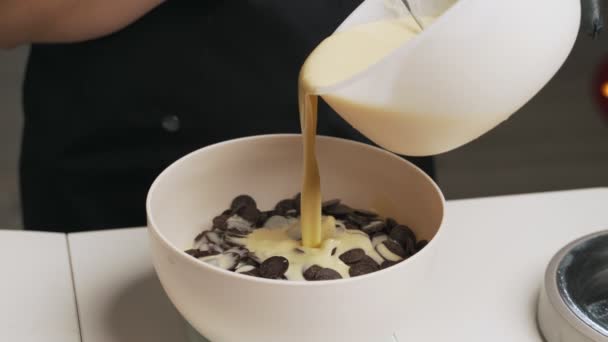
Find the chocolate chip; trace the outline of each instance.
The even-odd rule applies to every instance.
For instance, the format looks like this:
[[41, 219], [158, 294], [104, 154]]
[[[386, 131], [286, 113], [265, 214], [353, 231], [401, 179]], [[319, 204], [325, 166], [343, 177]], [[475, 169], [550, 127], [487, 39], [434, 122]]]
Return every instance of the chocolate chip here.
[[361, 263], [366, 263], [372, 266], [377, 268], [379, 266], [377, 262], [374, 259], [367, 255], [366, 255], [358, 262]]
[[408, 227], [404, 225], [397, 225], [391, 229], [390, 234], [389, 232], [389, 237], [394, 240], [401, 244], [404, 247], [408, 246], [407, 245], [407, 241], [409, 240], [413, 240], [414, 244], [416, 239], [415, 235], [412, 230]]
[[268, 219], [274, 215], [274, 210], [269, 210], [271, 211], [263, 211], [261, 212], [257, 222], [256, 223], [256, 227], [263, 227]]
[[220, 247], [222, 246], [220, 245], [215, 244], [211, 243], [208, 243], [207, 246], [208, 247], [210, 251], [216, 252], [216, 254], [222, 253], [224, 249]]
[[230, 216], [225, 215], [221, 215], [215, 217], [212, 222], [213, 222], [213, 228], [215, 228], [223, 230], [227, 228], [227, 221], [229, 217]]
[[238, 238], [242, 238], [246, 236], [248, 234], [236, 228], [230, 228], [225, 231], [225, 236], [226, 236], [230, 235], [231, 237]]
[[204, 231], [200, 233], [195, 237], [194, 241], [197, 242], [201, 240], [205, 234], [205, 231]]
[[228, 215], [228, 216], [232, 215], [232, 209], [227, 209], [223, 211], [221, 215]]
[[341, 202], [340, 199], [332, 199], [330, 200], [324, 201], [322, 204], [322, 209], [324, 209], [324, 210], [330, 207], [332, 207], [339, 204]]
[[233, 253], [223, 253], [221, 254], [213, 254], [203, 257], [199, 257], [199, 259], [211, 265], [222, 268], [228, 270], [233, 270], [238, 265], [240, 258], [239, 254]]
[[274, 256], [267, 259], [261, 264], [260, 269], [260, 274], [263, 278], [274, 279], [279, 278], [284, 275], [288, 268], [289, 264], [288, 260], [286, 258], [279, 256]]
[[275, 207], [275, 211], [277, 215], [285, 216], [287, 215], [287, 211], [291, 210], [296, 209], [296, 204], [294, 200], [292, 199], [286, 199], [277, 203]]
[[297, 194], [293, 197], [295, 208], [298, 212], [301, 205], [301, 193], [297, 193]]
[[428, 243], [428, 241], [426, 240], [421, 240], [416, 243], [415, 248], [416, 252], [417, 252], [423, 249]]
[[242, 218], [247, 221], [253, 224], [257, 223], [261, 214], [261, 212], [254, 206], [243, 206], [238, 209], [237, 209], [235, 213]]
[[397, 262], [385, 260], [381, 265], [380, 268], [383, 269], [387, 268], [394, 265], [398, 264], [400, 262]]
[[417, 252], [416, 248], [416, 245], [415, 240], [412, 239], [408, 239], [405, 244], [404, 247], [405, 250], [408, 257], [409, 256], [413, 255]]
[[234, 271], [237, 273], [243, 273], [250, 272], [256, 269], [256, 267], [252, 265], [247, 264], [239, 263]]
[[337, 250], [337, 247], [335, 247], [332, 249], [331, 256], [334, 256]]
[[241, 273], [242, 274], [251, 276], [256, 277], [261, 277], [259, 268], [256, 268], [250, 271]]
[[355, 213], [362, 216], [372, 218], [374, 218], [378, 216], [378, 214], [372, 211], [363, 209], [355, 209]]
[[317, 273], [323, 268], [317, 265], [313, 265], [309, 267], [308, 267], [304, 273], [303, 272], [303, 277], [307, 280], [315, 280]]
[[349, 270], [349, 276], [354, 277], [374, 272], [378, 270], [379, 268], [377, 264], [373, 264], [365, 262], [360, 262], [351, 266]]
[[387, 218], [386, 221], [386, 227], [387, 233], [390, 233], [391, 229], [396, 226], [398, 225], [397, 221], [392, 218]]
[[360, 229], [369, 235], [372, 235], [381, 231], [385, 229], [385, 223], [382, 221], [373, 221], [363, 227]]
[[222, 242], [223, 239], [219, 232], [213, 231], [205, 231], [204, 238], [212, 244], [217, 245], [221, 245], [223, 241]]
[[247, 260], [251, 260], [255, 263], [259, 265], [260, 263], [261, 265], [261, 259], [253, 252], [249, 251], [249, 252], [245, 258]]
[[231, 207], [232, 211], [235, 212], [240, 208], [245, 207], [250, 207], [257, 208], [257, 205], [255, 201], [251, 196], [247, 195], [240, 195], [233, 199], [233, 200], [230, 207]]
[[354, 212], [353, 209], [341, 203], [327, 208], [326, 207], [325, 212], [326, 214], [339, 217], [343, 217]]
[[295, 253], [300, 254], [305, 254], [305, 251], [299, 248], [295, 248], [294, 251]]
[[346, 229], [349, 230], [360, 230], [360, 226], [359, 226], [348, 221], [345, 221], [344, 224]]
[[341, 261], [348, 265], [351, 265], [359, 262], [365, 255], [365, 253], [363, 249], [359, 248], [355, 248], [348, 251], [340, 255], [339, 258]]
[[323, 268], [317, 272], [315, 277], [314, 279], [315, 281], [330, 280], [341, 279], [342, 277], [338, 272], [332, 269], [328, 268]]
[[184, 252], [196, 258], [198, 257], [198, 255], [201, 251], [198, 249], [189, 249]]
[[259, 262], [258, 262], [254, 259], [248, 256], [246, 256], [240, 260], [241, 262], [249, 265], [256, 266], [256, 267], [259, 266]]
[[346, 221], [355, 225], [360, 228], [368, 224], [369, 222], [367, 219], [367, 218], [353, 214], [350, 214], [346, 216]]
[[391, 261], [395, 261], [395, 262], [403, 260], [407, 255], [406, 251], [400, 244], [395, 241], [391, 239], [387, 239], [380, 244], [376, 248], [377, 252], [385, 259]]
[[386, 239], [383, 243], [389, 251], [403, 258], [407, 256], [406, 250], [399, 244], [395, 241], [391, 239]]
[[384, 241], [388, 239], [388, 235], [382, 232], [378, 232], [372, 236], [371, 243], [372, 241], [372, 246], [375, 247]]

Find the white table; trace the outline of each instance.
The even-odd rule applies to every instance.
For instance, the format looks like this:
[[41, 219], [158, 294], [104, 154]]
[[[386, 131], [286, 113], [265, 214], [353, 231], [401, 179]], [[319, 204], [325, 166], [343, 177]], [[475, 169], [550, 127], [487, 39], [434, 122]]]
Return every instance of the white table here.
[[[588, 233], [608, 228], [608, 187], [582, 190], [451, 201], [447, 205], [444, 237], [433, 273], [433, 279], [424, 291], [431, 291], [435, 298], [424, 307], [412, 308], [418, 311], [418, 322], [412, 330], [396, 332], [399, 339], [405, 341], [497, 341], [542, 342], [535, 321], [536, 298], [547, 262], [556, 251], [570, 241]], [[0, 241], [0, 265], [6, 280], [0, 281], [0, 318], [7, 323], [0, 328], [0, 341], [162, 342], [187, 342], [185, 325], [164, 294], [150, 264], [145, 228], [128, 229], [69, 234], [67, 240], [60, 234], [17, 232], [3, 232]], [[24, 253], [25, 248], [35, 246], [44, 252], [39, 260], [33, 253]], [[20, 311], [35, 306], [39, 308], [33, 314], [30, 310]], [[75, 314], [74, 299], [78, 310], [78, 318]]]
[[14, 231], [0, 231], [0, 341], [39, 342], [74, 342], [81, 341], [70, 267], [70, 262], [66, 234]]

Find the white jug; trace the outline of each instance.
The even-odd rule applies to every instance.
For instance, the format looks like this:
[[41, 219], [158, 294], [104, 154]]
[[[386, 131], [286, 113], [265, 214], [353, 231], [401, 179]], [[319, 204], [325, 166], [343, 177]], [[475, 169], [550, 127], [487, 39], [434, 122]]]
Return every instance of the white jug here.
[[[440, 16], [420, 34], [365, 70], [344, 81], [317, 90], [327, 103], [355, 128], [379, 145], [396, 153], [413, 156], [434, 155], [454, 149], [475, 139], [498, 125], [530, 100], [554, 75], [570, 53], [579, 30], [581, 10], [580, 0], [423, 0], [409, 1], [416, 16]], [[386, 0], [366, 0], [340, 25], [337, 31], [346, 30], [356, 25], [396, 17], [395, 2]]]

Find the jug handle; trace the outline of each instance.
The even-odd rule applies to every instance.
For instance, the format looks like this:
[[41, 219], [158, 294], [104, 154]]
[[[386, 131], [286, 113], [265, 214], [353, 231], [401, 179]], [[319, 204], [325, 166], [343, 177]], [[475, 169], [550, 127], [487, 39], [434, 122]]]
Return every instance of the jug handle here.
[[593, 38], [597, 38], [604, 26], [604, 22], [601, 11], [600, 0], [582, 0], [583, 19], [583, 23], [588, 34]]

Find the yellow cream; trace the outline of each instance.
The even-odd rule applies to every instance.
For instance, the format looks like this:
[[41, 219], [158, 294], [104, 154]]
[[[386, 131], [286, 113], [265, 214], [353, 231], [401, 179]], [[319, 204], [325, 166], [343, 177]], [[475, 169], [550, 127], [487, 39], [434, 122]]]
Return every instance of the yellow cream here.
[[[316, 158], [315, 141], [317, 122], [317, 105], [318, 101], [317, 92], [319, 88], [335, 84], [351, 77], [369, 67], [418, 34], [420, 29], [411, 17], [400, 19], [386, 20], [369, 23], [336, 33], [325, 39], [309, 56], [302, 67], [300, 72], [298, 88], [299, 94], [299, 110], [304, 142], [304, 167], [301, 204], [302, 244], [306, 247], [318, 247], [322, 248], [325, 244], [322, 237], [320, 176]], [[425, 22], [431, 21], [426, 17]]]

